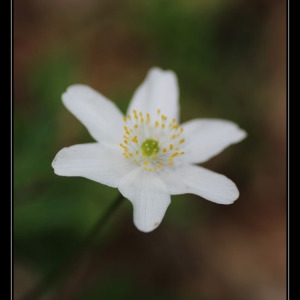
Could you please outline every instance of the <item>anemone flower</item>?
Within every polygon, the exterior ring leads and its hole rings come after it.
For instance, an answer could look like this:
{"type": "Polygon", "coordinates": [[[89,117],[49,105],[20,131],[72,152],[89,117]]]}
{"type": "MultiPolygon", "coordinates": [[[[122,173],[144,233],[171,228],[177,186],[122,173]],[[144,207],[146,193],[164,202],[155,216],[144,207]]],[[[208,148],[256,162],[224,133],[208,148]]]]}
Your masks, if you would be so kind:
{"type": "Polygon", "coordinates": [[[239,192],[234,182],[225,176],[214,172],[198,165],[218,154],[230,145],[242,141],[247,134],[231,121],[219,119],[196,119],[179,124],[179,96],[177,78],[173,71],[165,71],[156,67],[150,69],[143,83],[136,89],[129,106],[125,117],[115,104],[93,89],[84,85],[71,85],[62,96],[62,100],[67,109],[85,126],[96,142],[76,145],[64,148],[58,152],[52,163],[55,174],[63,176],[80,176],[111,187],[118,189],[122,195],[132,203],[134,224],[140,231],[149,232],[158,227],[162,220],[171,201],[171,195],[191,193],[202,197],[210,201],[221,204],[232,204],[239,196],[239,192]]]}

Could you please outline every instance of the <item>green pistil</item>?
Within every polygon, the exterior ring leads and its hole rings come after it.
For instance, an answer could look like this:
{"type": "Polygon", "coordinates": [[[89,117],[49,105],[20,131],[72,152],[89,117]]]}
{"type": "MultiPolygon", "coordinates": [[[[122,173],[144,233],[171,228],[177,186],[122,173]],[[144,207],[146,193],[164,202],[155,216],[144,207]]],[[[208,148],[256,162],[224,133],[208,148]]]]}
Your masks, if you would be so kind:
{"type": "Polygon", "coordinates": [[[144,154],[149,157],[159,152],[160,148],[159,147],[158,141],[154,140],[150,138],[148,139],[147,139],[142,143],[141,148],[144,154]]]}

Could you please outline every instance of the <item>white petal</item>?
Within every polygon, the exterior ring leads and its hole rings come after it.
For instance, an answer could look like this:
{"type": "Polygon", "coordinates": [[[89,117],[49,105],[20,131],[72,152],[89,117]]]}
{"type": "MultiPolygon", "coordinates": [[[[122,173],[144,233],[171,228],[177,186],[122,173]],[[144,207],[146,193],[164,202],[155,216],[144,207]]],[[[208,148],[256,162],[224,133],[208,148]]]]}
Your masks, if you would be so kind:
{"type": "Polygon", "coordinates": [[[150,113],[150,115],[155,117],[159,108],[162,114],[166,116],[171,119],[175,117],[178,123],[179,121],[179,104],[178,99],[179,95],[178,88],[177,77],[173,71],[164,71],[158,68],[152,68],[148,73],[145,79],[142,84],[138,87],[134,94],[129,106],[128,110],[128,114],[131,114],[134,109],[138,112],[140,111],[144,113],[150,113]]]}
{"type": "Polygon", "coordinates": [[[239,192],[235,184],[230,179],[223,175],[214,172],[209,170],[202,167],[196,166],[190,165],[192,166],[186,166],[179,169],[174,169],[170,172],[161,173],[160,175],[162,179],[166,184],[170,193],[174,195],[179,194],[183,194],[188,193],[195,194],[204,198],[210,201],[221,204],[230,204],[234,202],[239,196],[239,192]]]}
{"type": "Polygon", "coordinates": [[[129,174],[121,179],[119,186],[119,189],[123,196],[127,198],[133,204],[134,216],[134,224],[140,231],[147,232],[154,230],[161,222],[170,203],[170,194],[167,192],[165,184],[156,176],[152,173],[146,172],[143,169],[139,168],[134,170],[129,174]]]}
{"type": "Polygon", "coordinates": [[[122,130],[123,126],[122,119],[123,115],[122,114],[115,104],[96,91],[89,87],[84,85],[71,85],[62,96],[63,103],[86,127],[93,138],[97,141],[118,144],[122,139],[122,130]]]}
{"type": "Polygon", "coordinates": [[[245,138],[247,134],[234,123],[230,121],[218,119],[196,119],[180,125],[184,128],[185,143],[182,145],[182,149],[185,153],[184,156],[187,162],[194,163],[202,163],[221,152],[227,147],[232,144],[239,142],[245,138]]]}
{"type": "Polygon", "coordinates": [[[58,152],[52,163],[52,167],[54,168],[54,172],[58,175],[65,176],[79,176],[113,187],[117,187],[118,183],[121,178],[132,170],[135,166],[122,156],[122,152],[117,149],[108,147],[97,143],[91,144],[80,144],[65,148],[58,152]]]}

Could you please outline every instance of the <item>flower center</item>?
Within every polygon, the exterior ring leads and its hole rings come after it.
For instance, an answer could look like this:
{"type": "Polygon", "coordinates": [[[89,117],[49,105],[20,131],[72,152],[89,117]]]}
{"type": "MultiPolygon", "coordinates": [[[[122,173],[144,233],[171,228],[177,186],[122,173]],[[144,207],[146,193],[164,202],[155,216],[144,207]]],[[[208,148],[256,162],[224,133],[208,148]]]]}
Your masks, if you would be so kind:
{"type": "Polygon", "coordinates": [[[149,172],[158,170],[164,166],[171,166],[175,163],[180,163],[181,158],[184,153],[180,149],[185,141],[182,137],[183,129],[177,126],[175,118],[168,122],[168,118],[158,109],[157,114],[151,117],[149,113],[145,115],[141,112],[133,110],[133,114],[123,118],[124,122],[124,128],[123,143],[120,143],[120,146],[123,150],[123,156],[127,159],[131,160],[140,167],[149,172]]]}
{"type": "Polygon", "coordinates": [[[155,139],[148,138],[142,143],[141,148],[141,149],[145,155],[149,157],[153,155],[154,155],[159,152],[160,148],[159,147],[158,141],[154,140],[155,139]]]}

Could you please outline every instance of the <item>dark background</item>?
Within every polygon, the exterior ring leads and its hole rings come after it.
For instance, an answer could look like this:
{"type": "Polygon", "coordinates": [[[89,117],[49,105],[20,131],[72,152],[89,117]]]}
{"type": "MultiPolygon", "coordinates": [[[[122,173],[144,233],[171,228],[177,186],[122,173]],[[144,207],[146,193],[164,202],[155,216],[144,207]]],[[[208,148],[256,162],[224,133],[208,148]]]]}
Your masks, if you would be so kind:
{"type": "Polygon", "coordinates": [[[285,1],[277,0],[156,0],[150,1],[142,0],[52,0],[15,0],[13,7],[13,151],[14,166],[13,187],[14,297],[17,300],[66,257],[87,234],[117,195],[119,191],[85,179],[61,177],[54,174],[50,163],[62,147],[93,141],[82,124],[66,110],[61,101],[61,95],[70,84],[79,83],[86,84],[101,92],[125,111],[133,93],[152,66],[175,70],[178,78],[180,89],[181,121],[197,118],[221,118],[234,121],[247,131],[248,137],[244,141],[229,148],[203,165],[232,179],[240,189],[240,197],[233,205],[225,206],[215,204],[193,195],[172,196],[172,202],[162,223],[157,230],[147,234],[139,232],[133,225],[131,204],[126,200],[110,221],[86,255],[79,258],[69,275],[60,284],[52,283],[42,299],[121,299],[286,300],[286,6],[285,1]]]}

